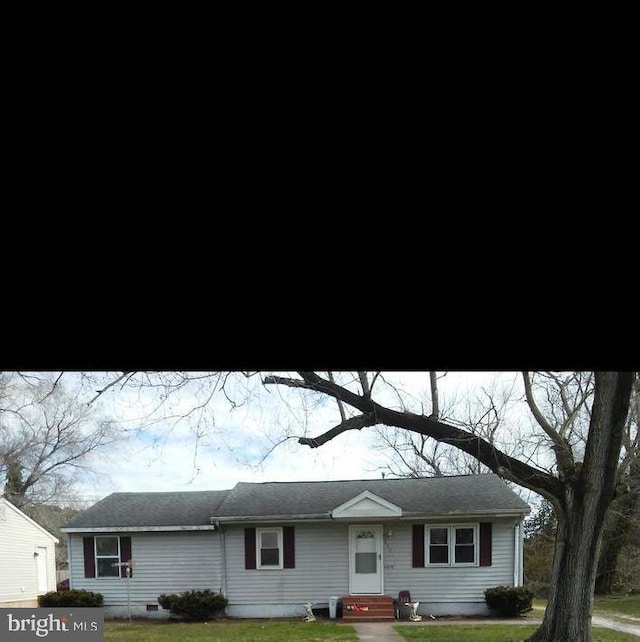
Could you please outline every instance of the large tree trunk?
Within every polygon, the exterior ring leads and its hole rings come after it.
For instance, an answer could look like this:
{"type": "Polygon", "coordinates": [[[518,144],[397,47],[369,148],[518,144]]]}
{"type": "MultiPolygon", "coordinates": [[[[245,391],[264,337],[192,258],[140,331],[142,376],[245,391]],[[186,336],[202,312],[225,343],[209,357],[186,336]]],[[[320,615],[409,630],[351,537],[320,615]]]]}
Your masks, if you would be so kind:
{"type": "Polygon", "coordinates": [[[562,495],[553,501],[558,523],[550,596],[542,626],[529,638],[529,642],[592,642],[591,625],[593,594],[605,517],[614,494],[623,427],[629,405],[624,406],[625,395],[628,402],[631,381],[621,385],[619,374],[597,373],[599,387],[593,403],[590,428],[584,460],[575,464],[573,471],[566,467],[561,473],[564,479],[562,495]]]}
{"type": "Polygon", "coordinates": [[[557,509],[558,517],[558,526],[549,600],[542,625],[530,639],[531,642],[591,642],[592,595],[598,561],[599,550],[604,519],[604,513],[595,509],[585,494],[577,493],[570,500],[564,509],[557,509]]]}

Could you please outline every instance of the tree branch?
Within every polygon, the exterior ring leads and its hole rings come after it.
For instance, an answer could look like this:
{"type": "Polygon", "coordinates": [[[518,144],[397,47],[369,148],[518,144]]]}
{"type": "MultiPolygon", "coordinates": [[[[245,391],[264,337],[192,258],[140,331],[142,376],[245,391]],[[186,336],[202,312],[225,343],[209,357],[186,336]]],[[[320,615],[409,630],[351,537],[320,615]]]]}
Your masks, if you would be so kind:
{"type": "Polygon", "coordinates": [[[432,417],[436,420],[438,420],[440,416],[438,396],[437,373],[434,371],[430,371],[430,381],[432,404],[432,417]]]}
{"type": "Polygon", "coordinates": [[[365,371],[359,371],[358,374],[363,391],[363,396],[367,398],[371,398],[371,393],[367,376],[365,371]]]}
{"type": "Polygon", "coordinates": [[[341,434],[350,430],[360,430],[367,426],[372,426],[377,423],[373,415],[369,414],[364,414],[345,420],[330,430],[315,438],[302,437],[298,439],[298,443],[314,448],[319,447],[341,434]]]}
{"type": "Polygon", "coordinates": [[[559,472],[564,476],[572,476],[574,473],[574,462],[573,455],[570,444],[551,426],[542,413],[537,405],[532,391],[531,382],[528,372],[522,372],[527,403],[538,424],[549,437],[553,444],[552,448],[555,453],[559,472]]]}
{"type": "MultiPolygon", "coordinates": [[[[340,400],[337,400],[337,403],[342,422],[344,423],[348,420],[347,419],[345,411],[344,406],[340,400]]],[[[333,378],[333,373],[329,370],[328,375],[329,380],[333,383],[335,383],[334,376],[333,378]]]]}
{"type": "Polygon", "coordinates": [[[108,383],[103,389],[95,391],[97,392],[96,396],[89,401],[86,405],[90,405],[103,394],[107,390],[112,387],[118,384],[122,380],[126,378],[131,376],[133,373],[126,371],[123,374],[113,381],[108,383]]]}
{"type": "Polygon", "coordinates": [[[299,372],[301,379],[273,376],[265,377],[263,381],[265,385],[273,384],[316,391],[342,401],[363,413],[363,417],[356,417],[340,424],[315,438],[301,438],[298,443],[316,448],[346,431],[379,424],[398,427],[424,435],[453,446],[469,454],[500,476],[532,490],[548,498],[561,498],[563,494],[563,485],[556,477],[509,456],[482,438],[448,424],[406,411],[397,411],[381,406],[372,400],[356,394],[312,372],[299,372]]]}

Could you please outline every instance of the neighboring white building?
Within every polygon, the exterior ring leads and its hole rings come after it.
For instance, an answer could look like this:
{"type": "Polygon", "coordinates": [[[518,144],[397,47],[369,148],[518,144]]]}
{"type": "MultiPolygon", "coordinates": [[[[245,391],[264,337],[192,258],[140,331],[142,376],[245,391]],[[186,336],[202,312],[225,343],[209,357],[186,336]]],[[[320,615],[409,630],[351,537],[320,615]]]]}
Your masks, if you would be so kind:
{"type": "Polygon", "coordinates": [[[59,542],[56,538],[4,498],[0,497],[0,607],[37,607],[37,596],[56,589],[55,545],[59,542]]]}
{"type": "Polygon", "coordinates": [[[394,602],[404,590],[420,603],[420,614],[461,614],[488,613],[483,590],[499,585],[520,586],[523,574],[522,521],[530,509],[498,476],[487,475],[417,479],[263,483],[240,483],[229,491],[114,493],[71,520],[62,530],[69,534],[70,587],[104,594],[106,616],[125,616],[129,610],[136,616],[167,617],[157,603],[159,594],[206,588],[224,594],[229,601],[226,612],[231,617],[275,617],[304,615],[303,603],[310,601],[318,608],[327,606],[332,595],[340,601],[345,618],[392,619],[394,602]],[[123,565],[132,565],[132,575],[127,578],[123,565]]]}

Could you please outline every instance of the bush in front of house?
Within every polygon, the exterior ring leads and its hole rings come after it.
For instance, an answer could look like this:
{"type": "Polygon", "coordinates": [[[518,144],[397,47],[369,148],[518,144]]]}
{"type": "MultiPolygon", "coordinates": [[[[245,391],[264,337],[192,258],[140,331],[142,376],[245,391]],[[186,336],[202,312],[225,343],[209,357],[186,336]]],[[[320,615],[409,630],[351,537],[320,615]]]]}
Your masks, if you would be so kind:
{"type": "Polygon", "coordinates": [[[38,603],[40,607],[102,607],[104,604],[104,598],[102,594],[83,590],[66,590],[64,591],[55,591],[46,593],[38,597],[38,603]]]}
{"type": "Polygon", "coordinates": [[[175,594],[163,594],[158,597],[158,603],[164,609],[170,610],[172,614],[189,620],[202,621],[210,620],[222,614],[228,602],[227,598],[220,594],[217,594],[208,589],[203,590],[193,590],[175,594]]]}
{"type": "Polygon", "coordinates": [[[525,587],[518,587],[499,586],[485,590],[485,600],[487,605],[490,610],[495,611],[497,615],[505,617],[512,617],[524,614],[532,610],[532,601],[534,596],[533,592],[525,587]]]}

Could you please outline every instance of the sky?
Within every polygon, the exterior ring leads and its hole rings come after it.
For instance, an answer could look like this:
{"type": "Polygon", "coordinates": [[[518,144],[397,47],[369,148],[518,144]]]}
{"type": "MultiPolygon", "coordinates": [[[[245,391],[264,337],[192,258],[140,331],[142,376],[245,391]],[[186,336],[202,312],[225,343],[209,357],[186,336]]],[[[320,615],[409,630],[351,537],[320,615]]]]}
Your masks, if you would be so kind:
{"type": "MultiPolygon", "coordinates": [[[[308,435],[319,434],[336,423],[334,402],[309,409],[308,414],[284,399],[279,390],[254,389],[251,394],[257,395],[252,402],[234,410],[224,397],[214,401],[214,422],[206,422],[197,440],[192,428],[162,420],[151,429],[138,430],[145,402],[137,393],[130,393],[123,407],[121,391],[116,411],[109,407],[117,395],[103,399],[105,409],[115,412],[120,418],[127,438],[91,460],[92,473],[84,475],[76,488],[83,503],[90,504],[113,492],[213,490],[228,489],[240,482],[343,480],[380,478],[385,461],[384,453],[372,447],[374,436],[372,430],[350,431],[316,449],[300,445],[292,439],[274,448],[269,439],[282,433],[286,423],[301,435],[306,423],[308,435]]],[[[497,373],[475,372],[451,372],[439,381],[441,402],[453,396],[463,397],[467,391],[477,391],[496,378],[497,373]]],[[[428,371],[392,374],[413,401],[428,400],[429,378],[428,371]]],[[[183,397],[174,409],[177,414],[194,403],[192,399],[183,397]]],[[[512,382],[518,373],[507,373],[500,376],[503,381],[512,382]]]]}

